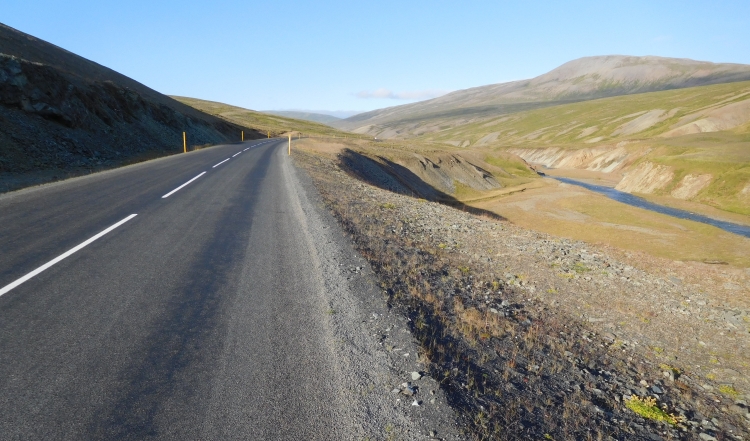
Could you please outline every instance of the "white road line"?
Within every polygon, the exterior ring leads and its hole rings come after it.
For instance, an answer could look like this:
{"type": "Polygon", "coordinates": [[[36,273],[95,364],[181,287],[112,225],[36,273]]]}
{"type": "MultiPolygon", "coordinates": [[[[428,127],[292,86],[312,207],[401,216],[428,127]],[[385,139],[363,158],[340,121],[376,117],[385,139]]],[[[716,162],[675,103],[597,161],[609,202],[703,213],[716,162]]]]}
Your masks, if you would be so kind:
{"type": "Polygon", "coordinates": [[[238,155],[242,153],[243,152],[239,152],[235,154],[231,157],[236,157],[238,155]]]}
{"type": "Polygon", "coordinates": [[[230,160],[232,158],[228,158],[224,160],[219,163],[218,163],[211,168],[215,168],[220,165],[230,160]]]}
{"type": "Polygon", "coordinates": [[[43,265],[22,277],[0,289],[0,296],[1,296],[49,268],[85,247],[100,238],[127,222],[137,216],[137,214],[131,214],[131,215],[113,225],[82,243],[43,265]]]}
{"type": "Polygon", "coordinates": [[[199,178],[207,172],[203,172],[198,175],[180,186],[168,193],[163,196],[162,197],[162,198],[166,198],[178,191],[192,182],[199,178]]]}

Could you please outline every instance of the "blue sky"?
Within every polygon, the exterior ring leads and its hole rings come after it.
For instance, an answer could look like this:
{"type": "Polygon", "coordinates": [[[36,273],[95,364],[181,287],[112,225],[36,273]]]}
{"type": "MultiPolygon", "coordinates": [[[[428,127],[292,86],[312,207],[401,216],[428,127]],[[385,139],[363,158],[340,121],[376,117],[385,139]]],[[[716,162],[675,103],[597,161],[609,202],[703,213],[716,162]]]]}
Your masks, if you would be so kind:
{"type": "Polygon", "coordinates": [[[255,1],[215,0],[210,1],[132,0],[126,2],[3,0],[1,22],[123,73],[163,93],[210,99],[254,109],[367,110],[412,102],[448,91],[536,76],[581,56],[615,54],[678,57],[709,61],[750,64],[750,1],[523,1],[331,1],[304,2],[291,0],[255,1]]]}

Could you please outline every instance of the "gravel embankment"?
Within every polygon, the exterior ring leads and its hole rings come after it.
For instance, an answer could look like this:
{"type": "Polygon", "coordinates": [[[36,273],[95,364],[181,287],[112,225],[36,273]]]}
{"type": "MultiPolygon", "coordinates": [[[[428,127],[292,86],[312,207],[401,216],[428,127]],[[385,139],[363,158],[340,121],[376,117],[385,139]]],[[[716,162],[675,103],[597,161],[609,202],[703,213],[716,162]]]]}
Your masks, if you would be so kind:
{"type": "MultiPolygon", "coordinates": [[[[320,155],[298,152],[295,161],[310,173],[325,202],[378,275],[389,306],[400,316],[420,343],[420,357],[429,373],[440,383],[467,432],[476,439],[574,438],[611,439],[748,439],[750,422],[747,369],[750,358],[749,311],[739,303],[719,302],[705,287],[687,282],[663,270],[645,271],[620,259],[619,252],[531,231],[486,216],[482,217],[365,184],[344,172],[336,161],[320,155]],[[632,395],[653,398],[675,418],[675,425],[643,418],[625,406],[632,395]]],[[[386,349],[396,351],[389,333],[381,336],[386,349]]]]}

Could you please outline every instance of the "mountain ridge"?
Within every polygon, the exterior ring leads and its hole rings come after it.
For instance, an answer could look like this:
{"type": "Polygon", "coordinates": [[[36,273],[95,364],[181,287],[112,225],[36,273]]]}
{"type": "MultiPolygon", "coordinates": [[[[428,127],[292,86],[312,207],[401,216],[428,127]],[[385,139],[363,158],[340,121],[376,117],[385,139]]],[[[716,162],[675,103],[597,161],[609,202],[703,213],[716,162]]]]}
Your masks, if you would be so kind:
{"type": "Polygon", "coordinates": [[[457,91],[429,100],[367,112],[333,123],[334,127],[384,138],[411,137],[490,117],[565,103],[617,96],[721,83],[750,80],[750,65],[697,61],[688,59],[645,56],[608,55],[580,58],[566,63],[551,71],[531,79],[481,86],[457,91]]]}

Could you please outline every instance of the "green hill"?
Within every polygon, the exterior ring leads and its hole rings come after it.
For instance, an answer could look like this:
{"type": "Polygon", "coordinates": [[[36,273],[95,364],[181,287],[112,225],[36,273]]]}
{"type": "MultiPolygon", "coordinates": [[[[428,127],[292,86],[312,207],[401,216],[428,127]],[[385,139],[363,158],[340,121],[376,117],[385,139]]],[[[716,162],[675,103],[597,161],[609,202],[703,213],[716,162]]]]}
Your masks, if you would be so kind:
{"type": "Polygon", "coordinates": [[[579,146],[635,139],[654,138],[673,138],[688,134],[727,131],[742,132],[750,122],[750,81],[740,82],[615,97],[579,102],[520,112],[423,135],[420,139],[445,142],[462,147],[489,145],[526,145],[530,146],[555,145],[579,146]]]}
{"type": "Polygon", "coordinates": [[[581,58],[567,63],[547,73],[532,79],[482,86],[454,92],[434,99],[362,113],[332,124],[336,127],[381,138],[409,138],[444,130],[537,108],[547,108],[567,103],[603,98],[706,85],[750,80],[750,65],[714,63],[691,60],[648,56],[640,57],[614,55],[581,58]]]}
{"type": "Polygon", "coordinates": [[[424,135],[417,139],[467,148],[510,151],[530,162],[557,169],[577,169],[610,174],[620,179],[616,188],[628,192],[702,202],[724,210],[750,215],[750,81],[722,84],[607,98],[525,111],[424,135]]]}

